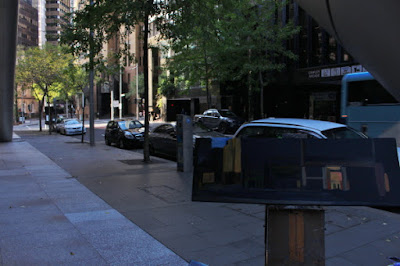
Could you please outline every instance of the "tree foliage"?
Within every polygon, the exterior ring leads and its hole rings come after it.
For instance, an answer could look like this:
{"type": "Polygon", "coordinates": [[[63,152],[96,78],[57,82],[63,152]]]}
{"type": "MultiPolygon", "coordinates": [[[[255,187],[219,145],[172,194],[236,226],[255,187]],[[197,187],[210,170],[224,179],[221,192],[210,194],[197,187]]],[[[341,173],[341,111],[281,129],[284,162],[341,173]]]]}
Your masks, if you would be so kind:
{"type": "MultiPolygon", "coordinates": [[[[39,102],[39,110],[42,110],[46,95],[48,98],[48,103],[53,97],[58,97],[70,88],[65,86],[65,76],[66,70],[73,59],[71,55],[65,51],[64,47],[47,44],[43,48],[35,47],[29,48],[20,52],[18,56],[16,67],[16,82],[24,87],[29,87],[32,91],[34,96],[39,102]]],[[[41,119],[41,115],[39,115],[40,121],[41,119]]],[[[41,122],[40,124],[40,132],[41,130],[41,122]]]]}
{"type": "MultiPolygon", "coordinates": [[[[100,53],[103,46],[107,41],[116,37],[120,44],[114,52],[116,56],[115,63],[119,65],[120,59],[123,55],[133,57],[129,52],[126,37],[133,31],[137,25],[144,24],[142,35],[144,44],[143,48],[144,52],[143,60],[144,70],[145,119],[144,156],[144,162],[150,161],[148,135],[149,131],[148,102],[148,45],[147,40],[149,31],[148,24],[150,17],[158,15],[160,11],[158,1],[146,0],[129,1],[123,0],[97,0],[90,5],[86,5],[85,8],[71,15],[72,23],[65,28],[64,36],[61,37],[62,42],[68,44],[71,48],[74,54],[85,57],[94,58],[93,64],[101,65],[101,58],[100,53]]],[[[94,69],[92,64],[89,69],[94,69]]]]}
{"type": "Polygon", "coordinates": [[[285,42],[293,36],[298,30],[290,21],[280,21],[278,16],[286,3],[282,1],[260,0],[221,0],[217,1],[209,0],[202,1],[190,0],[175,0],[168,3],[164,9],[166,13],[159,20],[159,27],[164,37],[169,40],[169,45],[165,48],[173,50],[174,54],[168,61],[167,68],[173,75],[183,77],[188,80],[190,85],[202,83],[207,86],[212,79],[222,82],[240,81],[246,85],[248,95],[258,91],[271,81],[275,72],[284,69],[285,65],[282,58],[296,59],[296,56],[285,48],[285,42]]]}

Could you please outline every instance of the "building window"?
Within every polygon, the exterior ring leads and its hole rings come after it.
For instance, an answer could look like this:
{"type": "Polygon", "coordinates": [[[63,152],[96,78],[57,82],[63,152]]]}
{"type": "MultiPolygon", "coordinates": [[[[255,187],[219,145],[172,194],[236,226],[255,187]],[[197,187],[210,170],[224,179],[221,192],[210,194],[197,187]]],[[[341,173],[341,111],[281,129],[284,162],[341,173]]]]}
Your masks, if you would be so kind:
{"type": "Polygon", "coordinates": [[[337,43],[336,39],[332,36],[330,36],[328,40],[328,59],[329,64],[333,64],[337,63],[337,43]]]}
{"type": "Polygon", "coordinates": [[[323,60],[322,57],[323,57],[322,50],[322,31],[319,25],[312,19],[312,22],[310,23],[312,32],[312,40],[311,47],[312,59],[311,66],[314,66],[321,65],[323,60]]]}
{"type": "Polygon", "coordinates": [[[301,9],[299,7],[299,26],[301,26],[300,32],[299,35],[299,49],[298,53],[299,57],[299,66],[300,68],[304,68],[308,66],[309,65],[307,55],[307,41],[308,33],[307,20],[307,16],[305,12],[301,9]]]}

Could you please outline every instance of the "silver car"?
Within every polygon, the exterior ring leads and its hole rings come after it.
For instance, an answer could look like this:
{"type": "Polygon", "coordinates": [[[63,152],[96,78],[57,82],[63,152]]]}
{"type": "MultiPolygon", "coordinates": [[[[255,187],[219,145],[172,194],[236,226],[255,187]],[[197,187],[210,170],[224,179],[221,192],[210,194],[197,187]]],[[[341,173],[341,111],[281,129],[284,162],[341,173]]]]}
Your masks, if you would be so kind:
{"type": "Polygon", "coordinates": [[[68,135],[84,134],[86,133],[86,129],[82,126],[84,125],[76,119],[64,119],[59,125],[59,131],[61,134],[68,135]]]}
{"type": "MultiPolygon", "coordinates": [[[[291,138],[328,139],[356,139],[369,138],[362,133],[351,128],[346,125],[332,122],[315,120],[292,118],[268,118],[266,119],[255,120],[241,126],[234,135],[234,137],[244,137],[248,136],[255,137],[278,138],[278,139],[291,138]]],[[[398,160],[400,166],[400,148],[397,147],[398,160]]]]}

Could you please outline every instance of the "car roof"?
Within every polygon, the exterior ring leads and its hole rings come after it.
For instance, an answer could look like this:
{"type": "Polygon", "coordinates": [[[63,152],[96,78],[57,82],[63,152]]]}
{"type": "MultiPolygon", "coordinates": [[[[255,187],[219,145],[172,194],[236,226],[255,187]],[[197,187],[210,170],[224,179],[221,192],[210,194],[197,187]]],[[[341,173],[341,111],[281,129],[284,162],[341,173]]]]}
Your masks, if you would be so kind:
{"type": "Polygon", "coordinates": [[[123,119],[119,119],[109,120],[112,121],[118,122],[129,121],[136,121],[141,122],[139,120],[132,118],[121,118],[123,119]]]}
{"type": "Polygon", "coordinates": [[[293,118],[267,118],[265,119],[261,119],[252,121],[247,124],[270,124],[286,126],[296,126],[304,128],[312,129],[320,131],[323,131],[336,128],[346,127],[346,125],[341,124],[332,122],[316,120],[307,119],[293,118]]]}
{"type": "Polygon", "coordinates": [[[205,110],[205,112],[208,111],[231,111],[228,109],[220,109],[213,108],[205,110]]]}

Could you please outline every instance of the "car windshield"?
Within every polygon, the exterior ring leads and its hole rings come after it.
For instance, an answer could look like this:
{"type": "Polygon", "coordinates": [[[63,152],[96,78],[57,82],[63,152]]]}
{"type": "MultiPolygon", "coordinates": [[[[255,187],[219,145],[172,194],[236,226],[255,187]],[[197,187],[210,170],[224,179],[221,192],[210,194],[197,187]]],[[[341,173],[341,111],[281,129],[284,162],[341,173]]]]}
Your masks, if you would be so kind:
{"type": "Polygon", "coordinates": [[[358,139],[367,138],[365,135],[350,128],[346,127],[339,127],[341,128],[337,128],[323,131],[321,133],[327,137],[329,139],[358,139]]]}
{"type": "Polygon", "coordinates": [[[193,133],[200,133],[209,132],[214,131],[203,124],[204,123],[199,122],[195,122],[193,125],[193,133]]]}
{"type": "Polygon", "coordinates": [[[128,121],[122,121],[118,122],[119,125],[122,130],[132,129],[139,128],[143,127],[143,123],[142,125],[139,121],[130,120],[126,120],[128,121]]]}
{"type": "Polygon", "coordinates": [[[80,123],[76,120],[68,120],[70,121],[66,121],[65,124],[68,125],[78,124],[80,123]]]}
{"type": "Polygon", "coordinates": [[[221,115],[221,116],[226,117],[237,117],[236,114],[235,114],[232,112],[228,110],[221,110],[219,111],[221,115]]]}

